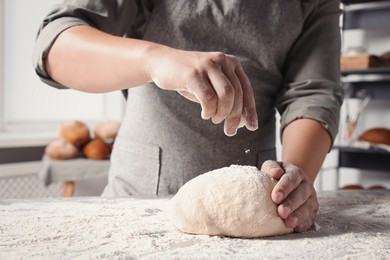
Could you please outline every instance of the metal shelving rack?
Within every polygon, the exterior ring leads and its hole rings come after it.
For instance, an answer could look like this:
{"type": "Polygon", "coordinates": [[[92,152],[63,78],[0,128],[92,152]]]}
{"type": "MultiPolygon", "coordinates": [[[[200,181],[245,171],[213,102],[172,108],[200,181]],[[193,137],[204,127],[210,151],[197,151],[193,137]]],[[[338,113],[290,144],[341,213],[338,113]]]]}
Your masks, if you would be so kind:
{"type": "MultiPolygon", "coordinates": [[[[372,1],[344,0],[343,20],[342,31],[357,29],[377,29],[386,30],[390,32],[390,1],[372,1]]],[[[344,88],[348,90],[349,94],[349,98],[355,98],[359,92],[364,89],[368,90],[374,94],[374,99],[390,99],[390,68],[372,68],[365,70],[346,70],[341,72],[341,75],[344,88]]],[[[339,153],[338,164],[338,169],[342,167],[369,170],[376,170],[390,172],[390,152],[383,149],[369,149],[341,146],[335,146],[339,153]]]]}

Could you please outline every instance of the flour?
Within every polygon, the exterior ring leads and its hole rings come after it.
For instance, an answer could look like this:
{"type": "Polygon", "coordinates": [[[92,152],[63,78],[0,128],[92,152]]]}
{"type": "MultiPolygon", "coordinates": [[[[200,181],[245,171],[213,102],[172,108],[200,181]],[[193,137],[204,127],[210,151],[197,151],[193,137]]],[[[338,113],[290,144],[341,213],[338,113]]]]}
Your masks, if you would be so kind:
{"type": "Polygon", "coordinates": [[[156,259],[333,259],[389,259],[390,251],[389,243],[390,239],[390,193],[336,192],[323,195],[319,194],[320,210],[317,221],[321,229],[311,229],[307,232],[257,239],[247,239],[202,235],[190,235],[177,230],[169,223],[167,211],[171,198],[119,198],[115,199],[93,198],[52,199],[32,200],[0,200],[0,259],[156,259]]]}
{"type": "Polygon", "coordinates": [[[245,166],[233,165],[231,166],[222,168],[206,173],[195,178],[186,183],[178,192],[172,200],[170,210],[170,218],[173,224],[180,230],[184,232],[196,234],[219,235],[250,238],[257,237],[270,236],[290,233],[294,230],[286,226],[283,221],[278,215],[276,205],[272,200],[270,195],[275,183],[269,176],[252,166],[245,166]]]}

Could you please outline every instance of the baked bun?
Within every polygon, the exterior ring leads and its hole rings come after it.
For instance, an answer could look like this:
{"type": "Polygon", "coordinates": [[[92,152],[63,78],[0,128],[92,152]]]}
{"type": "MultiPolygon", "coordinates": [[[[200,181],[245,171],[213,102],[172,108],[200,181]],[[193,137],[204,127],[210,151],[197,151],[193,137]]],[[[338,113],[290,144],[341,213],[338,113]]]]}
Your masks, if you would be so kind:
{"type": "Polygon", "coordinates": [[[390,145],[390,129],[382,128],[373,128],[366,131],[358,137],[359,140],[369,142],[369,143],[390,145]]]}
{"type": "Polygon", "coordinates": [[[83,152],[84,156],[90,159],[99,160],[108,159],[110,154],[110,149],[109,147],[103,140],[99,139],[95,139],[87,143],[83,148],[83,152]]]}
{"type": "Polygon", "coordinates": [[[77,121],[69,121],[60,123],[59,128],[59,136],[65,140],[66,141],[77,146],[80,146],[86,144],[90,139],[90,133],[89,129],[86,124],[80,121],[75,120],[77,121]]]}
{"type": "Polygon", "coordinates": [[[349,184],[351,185],[346,185],[341,188],[343,190],[359,190],[364,189],[364,187],[358,184],[349,184]]]}
{"type": "Polygon", "coordinates": [[[102,122],[101,122],[96,125],[94,133],[96,138],[99,138],[106,141],[107,142],[112,142],[115,138],[118,132],[120,127],[120,123],[117,121],[111,120],[107,120],[102,122]]]}
{"type": "Polygon", "coordinates": [[[373,185],[369,187],[366,189],[374,190],[378,190],[387,189],[385,186],[381,185],[373,185]]]}
{"type": "Polygon", "coordinates": [[[53,159],[63,160],[72,159],[76,158],[80,156],[80,152],[76,146],[61,139],[59,140],[55,140],[50,143],[46,147],[44,153],[47,156],[53,159]]]}
{"type": "Polygon", "coordinates": [[[386,61],[390,61],[390,51],[386,51],[388,52],[383,53],[380,57],[382,60],[386,61]]]}

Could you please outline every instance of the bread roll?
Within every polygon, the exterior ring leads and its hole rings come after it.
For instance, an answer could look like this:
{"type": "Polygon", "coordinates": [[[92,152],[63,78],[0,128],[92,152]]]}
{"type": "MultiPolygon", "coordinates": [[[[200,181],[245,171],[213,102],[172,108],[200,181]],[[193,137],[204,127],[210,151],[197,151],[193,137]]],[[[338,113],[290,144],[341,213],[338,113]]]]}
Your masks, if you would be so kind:
{"type": "Polygon", "coordinates": [[[76,146],[61,139],[59,140],[55,140],[50,143],[46,147],[44,153],[49,157],[53,159],[63,160],[72,159],[76,158],[80,156],[80,152],[76,146]]]}
{"type": "Polygon", "coordinates": [[[382,60],[386,61],[390,61],[390,51],[386,51],[388,52],[383,53],[380,57],[382,60]]]}
{"type": "Polygon", "coordinates": [[[99,160],[108,159],[110,154],[110,149],[109,147],[103,140],[99,139],[95,139],[87,143],[83,148],[83,152],[84,156],[90,159],[99,160]]]}
{"type": "Polygon", "coordinates": [[[116,121],[112,120],[108,120],[101,122],[96,125],[94,133],[96,138],[99,138],[104,140],[107,142],[113,142],[118,132],[120,127],[120,123],[116,121]]]}
{"type": "Polygon", "coordinates": [[[381,185],[373,185],[369,187],[366,189],[374,190],[378,190],[387,189],[385,186],[381,185]]]}
{"type": "Polygon", "coordinates": [[[369,142],[369,143],[390,145],[390,129],[382,128],[373,128],[366,131],[358,137],[359,140],[369,142]]]}
{"type": "Polygon", "coordinates": [[[365,188],[361,185],[357,184],[349,184],[351,185],[346,185],[341,188],[343,190],[360,190],[365,188]]]}
{"type": "Polygon", "coordinates": [[[90,131],[87,125],[80,121],[75,120],[77,121],[72,121],[62,122],[59,126],[59,136],[65,140],[66,141],[77,146],[80,146],[86,144],[90,139],[90,131]]]}

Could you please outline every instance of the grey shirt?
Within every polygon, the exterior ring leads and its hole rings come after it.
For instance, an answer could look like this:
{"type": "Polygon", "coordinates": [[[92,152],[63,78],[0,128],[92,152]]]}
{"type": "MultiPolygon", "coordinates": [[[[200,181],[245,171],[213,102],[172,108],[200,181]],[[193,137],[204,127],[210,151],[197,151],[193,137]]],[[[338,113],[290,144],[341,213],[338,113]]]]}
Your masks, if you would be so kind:
{"type": "Polygon", "coordinates": [[[179,49],[203,51],[219,51],[239,57],[253,87],[259,118],[259,128],[255,133],[241,128],[235,137],[225,137],[222,125],[215,125],[200,118],[200,106],[187,100],[175,92],[162,90],[153,84],[136,87],[129,90],[126,112],[112,153],[109,184],[105,192],[107,196],[125,196],[131,194],[173,194],[188,180],[207,171],[232,164],[246,164],[260,166],[264,160],[275,159],[275,107],[281,115],[281,130],[294,120],[301,118],[310,118],[321,122],[334,140],[338,130],[339,112],[343,95],[339,80],[340,33],[339,28],[339,0],[217,0],[213,1],[163,0],[70,0],[55,8],[43,21],[36,42],[33,59],[36,72],[44,82],[58,88],[66,88],[50,78],[45,68],[45,60],[49,50],[58,35],[69,27],[77,25],[89,25],[114,35],[136,38],[164,44],[179,49]]]}

